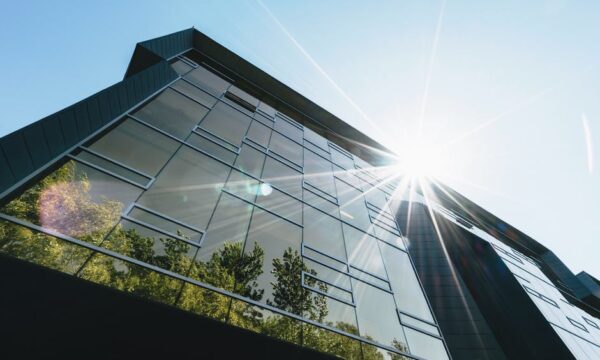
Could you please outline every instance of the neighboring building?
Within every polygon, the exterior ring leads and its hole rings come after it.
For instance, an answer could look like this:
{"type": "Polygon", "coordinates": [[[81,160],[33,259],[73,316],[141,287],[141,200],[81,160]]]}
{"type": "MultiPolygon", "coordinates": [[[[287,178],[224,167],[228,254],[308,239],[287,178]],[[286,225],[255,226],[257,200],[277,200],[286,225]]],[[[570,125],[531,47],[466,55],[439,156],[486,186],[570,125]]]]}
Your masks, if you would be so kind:
{"type": "Polygon", "coordinates": [[[194,29],[185,31],[137,44],[124,80],[74,105],[0,139],[0,246],[2,347],[0,354],[17,351],[21,357],[108,357],[293,358],[414,359],[599,358],[598,281],[584,272],[575,277],[550,251],[450,189],[433,183],[417,187],[395,173],[393,153],[194,29]]]}

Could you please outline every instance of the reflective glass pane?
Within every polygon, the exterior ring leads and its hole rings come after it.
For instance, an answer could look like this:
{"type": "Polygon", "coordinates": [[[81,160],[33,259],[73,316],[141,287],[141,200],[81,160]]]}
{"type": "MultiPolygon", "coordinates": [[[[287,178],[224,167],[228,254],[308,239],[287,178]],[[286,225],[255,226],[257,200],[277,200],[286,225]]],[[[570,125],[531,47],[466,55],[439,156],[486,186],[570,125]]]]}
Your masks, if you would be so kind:
{"type": "Polygon", "coordinates": [[[100,243],[104,237],[119,220],[122,211],[140,195],[141,189],[95,169],[74,161],[69,161],[15,198],[0,209],[2,213],[13,216],[50,230],[96,244],[100,243]]]}
{"type": "Polygon", "coordinates": [[[248,256],[262,257],[263,261],[262,272],[256,281],[258,284],[257,289],[264,291],[256,299],[271,305],[299,315],[307,308],[312,308],[316,306],[312,301],[309,290],[302,288],[301,281],[301,273],[303,265],[300,253],[301,235],[301,228],[260,209],[255,208],[252,218],[244,252],[248,256]]]}
{"type": "Polygon", "coordinates": [[[354,170],[354,162],[352,157],[334,147],[330,147],[330,151],[332,159],[333,162],[339,166],[347,170],[354,170]]]}
{"type": "Polygon", "coordinates": [[[126,262],[101,254],[97,253],[87,262],[85,266],[79,274],[81,278],[120,290],[131,293],[137,296],[172,305],[174,302],[182,287],[183,282],[157,272],[148,269],[138,265],[126,262]]]}
{"type": "Polygon", "coordinates": [[[186,138],[195,127],[208,112],[207,108],[191,100],[171,89],[168,88],[132,115],[182,140],[186,138]]]}
{"type": "Polygon", "coordinates": [[[130,212],[126,215],[147,224],[158,227],[162,230],[199,244],[202,237],[202,232],[193,229],[189,227],[168,219],[161,215],[159,215],[148,210],[136,206],[132,208],[130,212]]]}
{"type": "Polygon", "coordinates": [[[239,147],[251,123],[251,118],[236,110],[225,103],[219,102],[215,106],[200,124],[200,127],[209,132],[225,140],[235,146],[239,147]]]}
{"type": "Polygon", "coordinates": [[[403,241],[402,238],[394,234],[389,231],[377,226],[374,226],[373,228],[376,236],[384,241],[402,249],[406,249],[403,241]]]}
{"type": "Polygon", "coordinates": [[[182,75],[193,69],[192,66],[189,65],[180,60],[177,60],[171,64],[172,68],[179,74],[177,75],[182,75]]]}
{"type": "Polygon", "coordinates": [[[133,168],[141,171],[154,177],[180,145],[179,143],[131,119],[127,119],[88,147],[93,150],[133,168]]]}
{"type": "Polygon", "coordinates": [[[352,282],[357,304],[356,309],[359,327],[361,336],[366,337],[368,336],[379,343],[394,347],[402,351],[408,352],[402,326],[400,324],[396,311],[394,301],[392,295],[360,281],[352,279],[352,282]]]}
{"type": "Polygon", "coordinates": [[[123,177],[134,182],[143,186],[145,186],[150,182],[150,178],[144,176],[125,167],[116,164],[92,153],[84,150],[77,152],[76,157],[84,161],[98,166],[113,173],[123,177]]]}
{"type": "Polygon", "coordinates": [[[312,130],[306,127],[304,127],[304,138],[323,150],[328,152],[329,147],[326,139],[312,130]]]}
{"type": "Polygon", "coordinates": [[[433,322],[433,318],[413,268],[407,254],[393,247],[383,243],[379,243],[392,288],[397,305],[402,311],[411,314],[428,321],[433,322]]]}
{"type": "Polygon", "coordinates": [[[299,198],[302,196],[302,174],[289,166],[269,156],[267,156],[264,166],[263,174],[261,178],[266,182],[289,194],[299,198]]]}
{"type": "Polygon", "coordinates": [[[270,149],[285,159],[290,161],[298,166],[302,166],[303,161],[302,158],[303,157],[302,146],[294,142],[280,134],[275,132],[272,133],[270,144],[270,149]]]}
{"type": "Polygon", "coordinates": [[[329,200],[325,199],[323,194],[318,195],[314,189],[304,189],[303,194],[303,198],[304,202],[333,216],[339,218],[340,216],[339,211],[339,207],[334,203],[329,200]]]}
{"type": "Polygon", "coordinates": [[[439,360],[445,360],[449,359],[442,341],[441,340],[417,331],[406,327],[405,326],[404,330],[410,349],[410,353],[426,359],[439,360]]]}
{"type": "Polygon", "coordinates": [[[302,203],[296,199],[272,187],[266,183],[260,184],[260,186],[256,203],[280,216],[281,216],[294,222],[300,224],[302,223],[302,203]]]}
{"type": "Polygon", "coordinates": [[[313,311],[306,314],[305,317],[310,319],[347,332],[358,335],[358,328],[356,322],[356,314],[353,306],[344,303],[323,295],[314,292],[310,295],[314,296],[312,302],[317,305],[313,311]]]}
{"type": "Polygon", "coordinates": [[[375,238],[352,227],[345,224],[343,224],[343,231],[350,265],[352,265],[358,268],[383,278],[387,278],[380,252],[375,238]]]}
{"type": "Polygon", "coordinates": [[[425,331],[439,336],[441,334],[440,333],[437,327],[424,322],[409,316],[402,314],[400,314],[401,322],[405,325],[407,325],[418,328],[425,331]]]}
{"type": "Polygon", "coordinates": [[[127,220],[122,220],[101,245],[106,248],[124,255],[167,270],[178,273],[182,275],[186,275],[198,248],[180,240],[171,237],[146,227],[127,220]]]}
{"type": "Polygon", "coordinates": [[[184,76],[185,78],[197,85],[211,94],[218,97],[223,94],[229,85],[229,83],[206,69],[202,67],[199,67],[184,76]]]}
{"type": "Polygon", "coordinates": [[[260,102],[258,106],[259,111],[260,110],[271,117],[275,117],[276,111],[274,108],[267,104],[263,102],[260,102]]]}
{"type": "Polygon", "coordinates": [[[67,242],[55,237],[41,233],[11,222],[0,220],[0,253],[1,253],[69,274],[74,274],[91,255],[91,251],[84,248],[67,242]]]}
{"type": "Polygon", "coordinates": [[[304,149],[304,180],[317,188],[326,194],[331,194],[335,200],[335,188],[332,171],[332,166],[330,162],[317,155],[311,151],[304,149]]]}
{"type": "Polygon", "coordinates": [[[274,129],[290,138],[298,143],[302,143],[303,137],[303,130],[294,124],[287,120],[279,116],[278,115],[275,119],[274,129]]]}
{"type": "Polygon", "coordinates": [[[225,321],[230,309],[231,298],[227,296],[218,293],[192,284],[186,283],[183,288],[180,295],[176,306],[184,310],[190,311],[200,315],[221,321],[225,321]]]}
{"type": "Polygon", "coordinates": [[[158,177],[150,189],[140,198],[139,203],[154,210],[204,230],[215,206],[223,185],[229,173],[229,167],[207,156],[187,147],[182,147],[174,156],[158,177]]]}
{"type": "Polygon", "coordinates": [[[336,185],[338,197],[338,201],[340,205],[340,213],[343,220],[360,228],[366,231],[368,231],[371,225],[371,221],[365,203],[364,198],[361,192],[348,185],[341,181],[336,180],[336,185]]]}
{"type": "Polygon", "coordinates": [[[257,107],[259,103],[258,99],[257,99],[251,95],[235,86],[231,86],[228,91],[245,101],[254,106],[257,107]]]}
{"type": "Polygon", "coordinates": [[[187,143],[229,164],[233,164],[236,158],[237,154],[229,149],[222,146],[216,143],[210,139],[204,136],[200,135],[196,133],[192,133],[185,143],[187,143]]]}
{"type": "Polygon", "coordinates": [[[235,162],[235,167],[250,174],[255,177],[259,178],[261,176],[265,159],[265,154],[262,152],[246,144],[242,144],[239,154],[235,162]]]}
{"type": "Polygon", "coordinates": [[[303,234],[304,244],[308,245],[314,249],[318,250],[343,261],[346,261],[346,254],[342,232],[342,226],[340,221],[326,215],[319,211],[308,206],[304,206],[304,230],[303,234]]]}
{"type": "Polygon", "coordinates": [[[191,84],[183,80],[179,80],[170,86],[195,100],[206,107],[211,108],[216,103],[217,99],[206,92],[191,84]]]}
{"type": "Polygon", "coordinates": [[[257,193],[260,187],[259,181],[255,179],[236,170],[232,170],[225,187],[225,189],[250,202],[254,202],[257,193]]]}
{"type": "Polygon", "coordinates": [[[267,148],[268,146],[271,134],[271,129],[268,127],[255,120],[253,120],[251,125],[249,129],[246,137],[262,147],[267,148]]]}
{"type": "MultiPolygon", "coordinates": [[[[303,324],[303,346],[344,359],[363,359],[359,341],[343,335],[309,324],[303,324]]],[[[356,330],[355,325],[349,322],[340,322],[335,323],[340,330],[351,333],[356,330]]]]}

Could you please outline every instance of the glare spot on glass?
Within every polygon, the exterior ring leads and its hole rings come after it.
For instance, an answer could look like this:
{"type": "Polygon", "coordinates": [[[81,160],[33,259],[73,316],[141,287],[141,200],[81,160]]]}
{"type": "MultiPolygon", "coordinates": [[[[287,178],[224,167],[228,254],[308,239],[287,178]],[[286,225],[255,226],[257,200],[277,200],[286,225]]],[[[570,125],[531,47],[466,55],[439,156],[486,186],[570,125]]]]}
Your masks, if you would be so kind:
{"type": "Polygon", "coordinates": [[[354,217],[350,214],[342,210],[340,210],[340,214],[350,219],[354,219],[354,217]]]}
{"type": "Polygon", "coordinates": [[[259,188],[260,192],[260,195],[265,196],[267,196],[271,194],[273,190],[271,185],[267,183],[262,183],[259,188]]]}

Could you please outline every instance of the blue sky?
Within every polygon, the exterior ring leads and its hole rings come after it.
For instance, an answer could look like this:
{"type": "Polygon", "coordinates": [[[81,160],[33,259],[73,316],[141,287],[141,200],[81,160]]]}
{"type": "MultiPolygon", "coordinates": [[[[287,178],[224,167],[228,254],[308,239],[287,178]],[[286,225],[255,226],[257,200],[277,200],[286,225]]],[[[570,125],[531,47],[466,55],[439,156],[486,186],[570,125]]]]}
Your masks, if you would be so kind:
{"type": "Polygon", "coordinates": [[[63,108],[122,79],[135,43],[193,26],[400,154],[401,158],[414,156],[416,146],[436,158],[438,178],[556,252],[575,273],[583,269],[598,277],[600,273],[600,163],[600,24],[600,1],[569,1],[555,0],[482,2],[478,1],[313,1],[121,1],[83,2],[57,1],[4,2],[0,20],[0,137],[63,108]]]}

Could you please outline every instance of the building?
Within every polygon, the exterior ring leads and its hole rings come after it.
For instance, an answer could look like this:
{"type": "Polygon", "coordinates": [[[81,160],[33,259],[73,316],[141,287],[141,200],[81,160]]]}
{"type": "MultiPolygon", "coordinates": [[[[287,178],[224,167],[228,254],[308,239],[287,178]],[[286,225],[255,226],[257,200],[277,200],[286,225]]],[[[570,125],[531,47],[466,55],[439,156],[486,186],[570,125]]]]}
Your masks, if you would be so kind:
{"type": "Polygon", "coordinates": [[[206,358],[269,358],[442,359],[565,358],[591,359],[599,357],[598,281],[586,273],[574,276],[551,251],[443,185],[410,182],[396,173],[390,151],[193,28],[137,44],[124,80],[78,103],[0,139],[0,264],[2,276],[2,353],[16,352],[23,357],[156,357],[194,356],[206,358]]]}

